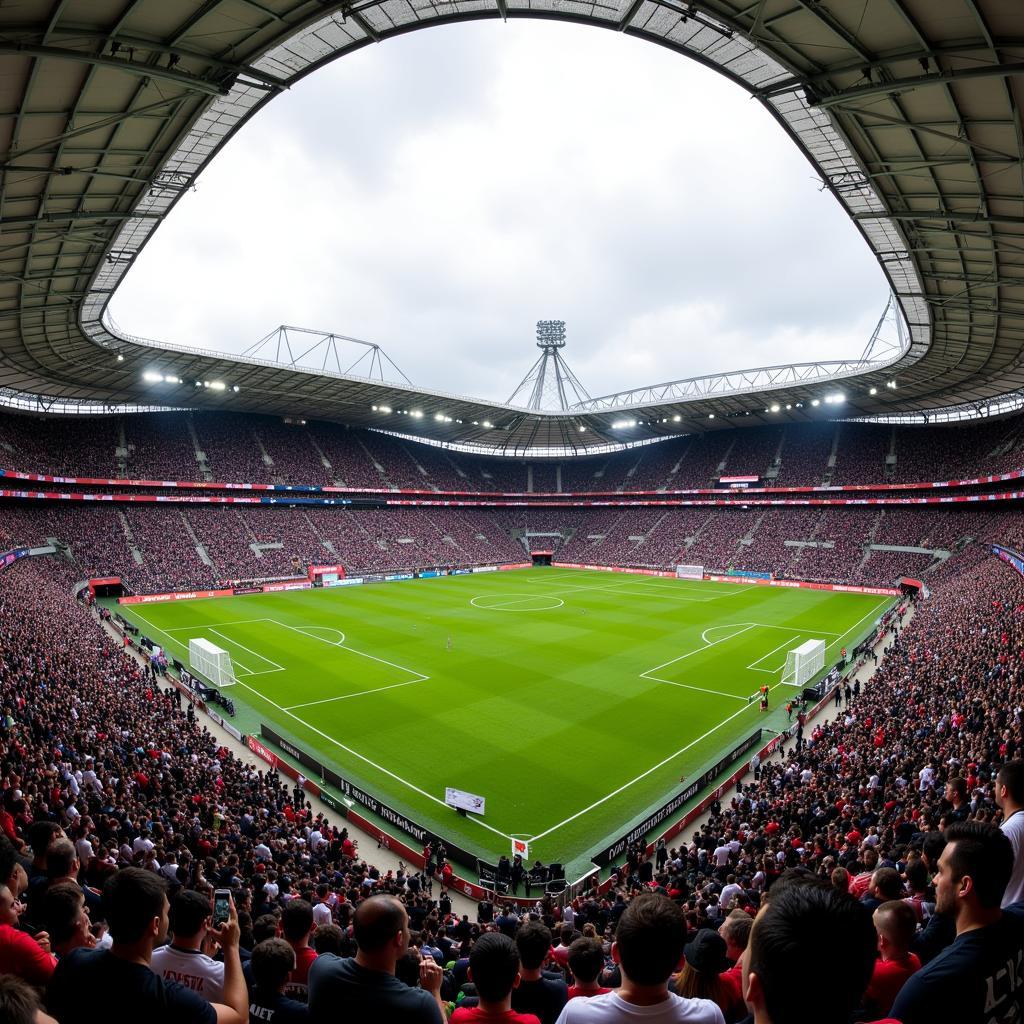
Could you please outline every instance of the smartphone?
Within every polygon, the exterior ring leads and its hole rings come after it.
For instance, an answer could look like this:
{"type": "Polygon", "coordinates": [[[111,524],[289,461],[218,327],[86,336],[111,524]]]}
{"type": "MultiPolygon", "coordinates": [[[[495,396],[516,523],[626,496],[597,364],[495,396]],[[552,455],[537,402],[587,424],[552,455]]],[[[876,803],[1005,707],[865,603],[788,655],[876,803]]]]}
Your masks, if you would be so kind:
{"type": "Polygon", "coordinates": [[[216,889],[214,896],[213,923],[214,927],[219,927],[228,921],[230,914],[230,906],[231,894],[229,889],[216,889]]]}

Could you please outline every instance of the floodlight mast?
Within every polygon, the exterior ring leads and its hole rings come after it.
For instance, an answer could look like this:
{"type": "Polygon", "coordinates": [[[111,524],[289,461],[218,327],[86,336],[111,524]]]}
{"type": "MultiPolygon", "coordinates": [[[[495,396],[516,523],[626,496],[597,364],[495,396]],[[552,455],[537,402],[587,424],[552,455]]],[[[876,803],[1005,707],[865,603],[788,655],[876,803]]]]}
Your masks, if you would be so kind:
{"type": "Polygon", "coordinates": [[[554,410],[565,411],[578,402],[589,400],[590,396],[568,365],[560,351],[566,344],[566,323],[560,320],[543,320],[536,323],[536,346],[541,349],[541,355],[531,368],[507,401],[507,405],[516,405],[519,397],[528,393],[525,407],[532,410],[554,410]]]}

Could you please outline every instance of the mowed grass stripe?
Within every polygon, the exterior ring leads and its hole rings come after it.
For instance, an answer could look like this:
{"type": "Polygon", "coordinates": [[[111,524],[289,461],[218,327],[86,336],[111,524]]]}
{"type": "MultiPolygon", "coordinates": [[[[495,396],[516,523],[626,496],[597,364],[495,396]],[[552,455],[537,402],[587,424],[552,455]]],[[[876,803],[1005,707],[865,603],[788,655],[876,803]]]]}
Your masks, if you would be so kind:
{"type": "MultiPolygon", "coordinates": [[[[449,784],[487,796],[487,823],[505,834],[541,835],[693,742],[684,754],[538,842],[537,857],[566,860],[593,848],[641,811],[677,792],[679,775],[693,772],[761,723],[756,704],[706,739],[695,741],[737,711],[737,699],[778,680],[747,668],[791,636],[835,639],[862,620],[861,631],[871,623],[878,597],[665,579],[634,584],[620,574],[560,570],[486,574],[388,584],[147,606],[138,616],[170,631],[169,645],[186,651],[190,628],[212,627],[280,664],[284,671],[243,679],[265,698],[240,688],[232,694],[338,768],[426,825],[491,855],[505,851],[501,840],[434,803],[449,784]],[[502,601],[556,594],[565,604],[545,611],[488,610],[471,605],[473,597],[502,601]],[[404,672],[295,631],[301,629],[343,632],[346,646],[403,667],[404,672]],[[654,675],[732,694],[722,697],[642,678],[642,673],[691,652],[699,652],[654,675]],[[377,772],[325,739],[325,734],[393,773],[377,772]],[[430,677],[423,685],[395,686],[410,679],[409,671],[430,677]],[[749,622],[759,624],[736,638],[731,635],[749,622]],[[724,641],[706,649],[703,635],[724,641]],[[355,699],[330,699],[378,688],[355,699]],[[302,719],[282,715],[270,701],[302,719]]],[[[785,646],[761,666],[784,661],[785,646]]]]}

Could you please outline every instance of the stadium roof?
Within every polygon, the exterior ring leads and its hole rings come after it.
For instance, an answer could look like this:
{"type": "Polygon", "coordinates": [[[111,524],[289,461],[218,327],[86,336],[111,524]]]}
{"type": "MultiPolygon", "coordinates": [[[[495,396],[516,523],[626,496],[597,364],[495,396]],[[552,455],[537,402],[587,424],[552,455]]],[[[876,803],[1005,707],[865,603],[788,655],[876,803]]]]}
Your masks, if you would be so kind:
{"type": "Polygon", "coordinates": [[[999,0],[441,0],[76,0],[24,0],[0,8],[2,143],[0,198],[0,389],[39,408],[90,403],[222,408],[324,418],[512,452],[597,446],[698,429],[836,415],[823,399],[842,392],[844,417],[983,404],[1024,387],[1024,6],[999,0]],[[905,352],[867,371],[858,361],[720,375],[593,400],[568,414],[517,410],[500,404],[130,338],[104,319],[108,300],[143,245],[225,140],[262,105],[306,73],[362,46],[429,25],[489,17],[553,18],[597,25],[667,46],[727,75],[759,99],[806,154],[872,249],[900,302],[909,331],[905,352]]]}

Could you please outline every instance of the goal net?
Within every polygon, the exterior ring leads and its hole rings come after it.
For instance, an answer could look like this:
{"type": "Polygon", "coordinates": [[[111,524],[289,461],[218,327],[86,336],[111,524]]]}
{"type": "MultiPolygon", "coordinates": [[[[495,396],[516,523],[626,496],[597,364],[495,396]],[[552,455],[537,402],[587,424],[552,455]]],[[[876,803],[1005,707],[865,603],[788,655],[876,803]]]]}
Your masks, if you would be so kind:
{"type": "Polygon", "coordinates": [[[797,686],[802,686],[810,682],[818,672],[824,668],[826,643],[822,640],[809,640],[800,646],[788,652],[781,683],[797,686]]]}
{"type": "Polygon", "coordinates": [[[676,565],[676,578],[691,579],[703,579],[704,569],[704,565],[676,565]]]}
{"type": "Polygon", "coordinates": [[[202,638],[192,638],[189,643],[189,667],[192,672],[205,678],[218,687],[230,686],[236,683],[229,653],[202,638]]]}

